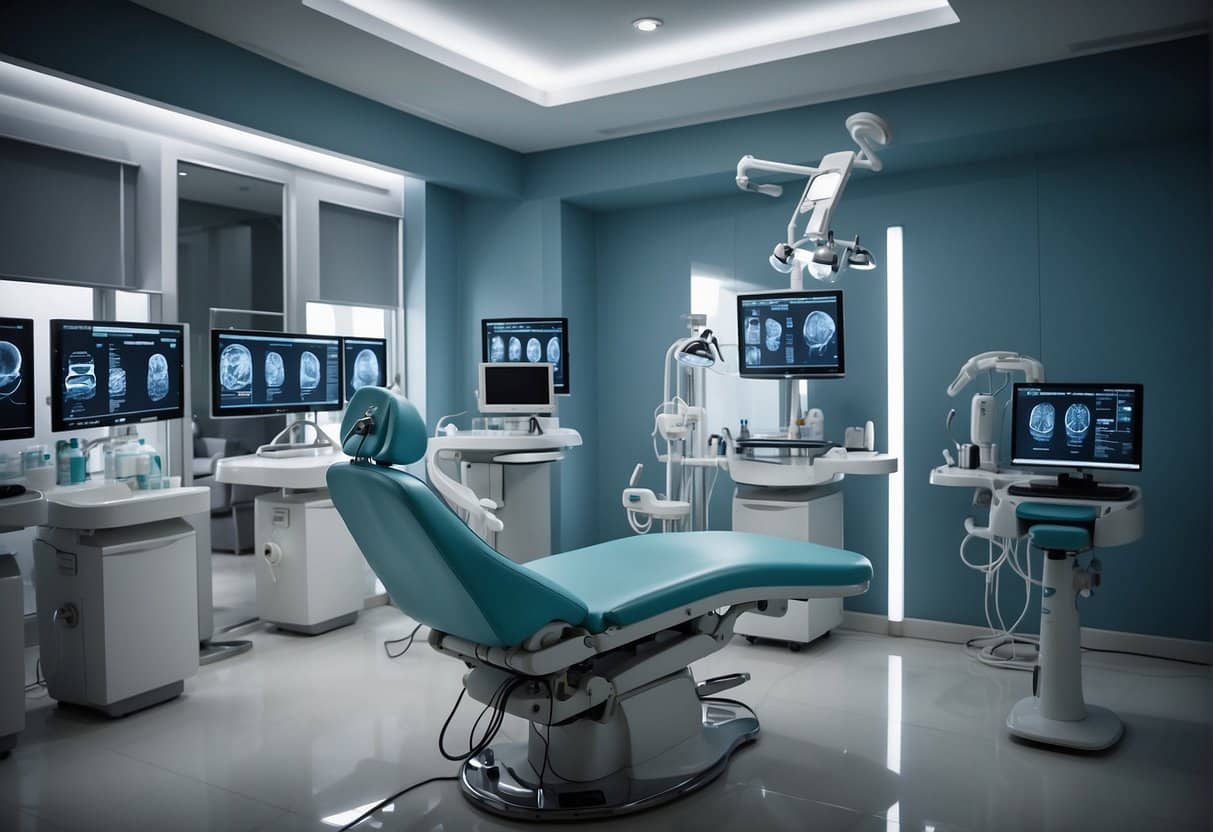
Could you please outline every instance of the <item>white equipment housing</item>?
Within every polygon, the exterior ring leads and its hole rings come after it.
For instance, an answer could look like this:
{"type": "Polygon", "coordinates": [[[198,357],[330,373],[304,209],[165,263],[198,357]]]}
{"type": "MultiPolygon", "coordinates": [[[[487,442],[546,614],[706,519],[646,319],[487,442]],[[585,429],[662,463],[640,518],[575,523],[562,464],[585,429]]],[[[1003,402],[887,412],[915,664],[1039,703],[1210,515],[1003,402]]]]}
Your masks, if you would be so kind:
{"type": "Polygon", "coordinates": [[[15,556],[3,553],[0,557],[0,758],[7,757],[17,742],[19,733],[25,729],[25,718],[24,606],[24,596],[20,571],[15,556]]]}

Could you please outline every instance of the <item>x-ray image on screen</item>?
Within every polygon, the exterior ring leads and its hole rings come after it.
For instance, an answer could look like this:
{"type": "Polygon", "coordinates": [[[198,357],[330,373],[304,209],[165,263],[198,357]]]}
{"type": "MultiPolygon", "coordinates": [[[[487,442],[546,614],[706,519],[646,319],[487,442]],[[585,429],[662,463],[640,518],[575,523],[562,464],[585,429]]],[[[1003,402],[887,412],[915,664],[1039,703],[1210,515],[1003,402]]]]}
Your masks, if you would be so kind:
{"type": "Polygon", "coordinates": [[[1012,462],[1017,465],[1140,470],[1143,399],[1143,387],[1135,384],[1106,385],[1051,383],[1029,384],[1015,384],[1012,401],[1012,462]]]}
{"type": "Polygon", "coordinates": [[[29,319],[0,318],[0,440],[34,437],[35,425],[33,378],[34,366],[33,343],[33,321],[29,319]]]}
{"type": "Polygon", "coordinates": [[[387,340],[380,338],[343,337],[342,341],[346,382],[345,395],[347,401],[351,399],[357,390],[369,386],[384,387],[387,383],[387,340]]]}
{"type": "Polygon", "coordinates": [[[52,428],[56,431],[178,418],[183,417],[184,351],[184,327],[174,324],[55,320],[51,322],[52,369],[52,428]]]}
{"type": "Polygon", "coordinates": [[[554,388],[557,394],[569,394],[569,367],[568,324],[566,318],[501,318],[482,320],[482,360],[491,363],[549,363],[553,365],[554,388]]]}
{"type": "Polygon", "coordinates": [[[818,376],[837,377],[845,374],[842,292],[832,290],[816,292],[773,292],[737,296],[738,331],[743,335],[739,346],[740,376],[787,378],[818,376]]]}
{"type": "Polygon", "coordinates": [[[229,330],[212,330],[212,413],[215,417],[244,416],[340,409],[342,402],[342,358],[340,337],[229,330]]]}

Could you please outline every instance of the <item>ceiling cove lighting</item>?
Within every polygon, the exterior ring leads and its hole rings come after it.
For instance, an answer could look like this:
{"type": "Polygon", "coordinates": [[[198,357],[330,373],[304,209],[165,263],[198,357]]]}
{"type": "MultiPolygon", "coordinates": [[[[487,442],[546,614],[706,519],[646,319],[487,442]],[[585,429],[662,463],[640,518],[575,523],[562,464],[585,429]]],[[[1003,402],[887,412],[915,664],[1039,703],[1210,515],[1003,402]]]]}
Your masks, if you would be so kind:
{"type": "MultiPolygon", "coordinates": [[[[634,38],[572,57],[558,49],[547,49],[533,35],[503,32],[478,16],[463,13],[465,4],[449,4],[428,0],[301,0],[310,9],[543,107],[558,106],[937,28],[960,22],[947,0],[828,0],[798,4],[782,12],[755,14],[739,25],[708,27],[676,27],[657,40],[646,40],[640,49],[634,38]]],[[[554,23],[576,24],[577,4],[563,4],[554,23]]],[[[641,21],[661,21],[655,18],[640,18],[632,25],[642,32],[641,21]]]]}
{"type": "Polygon", "coordinates": [[[637,30],[644,33],[649,33],[654,32],[662,26],[664,22],[660,19],[651,17],[642,17],[632,21],[632,26],[637,30]]]}

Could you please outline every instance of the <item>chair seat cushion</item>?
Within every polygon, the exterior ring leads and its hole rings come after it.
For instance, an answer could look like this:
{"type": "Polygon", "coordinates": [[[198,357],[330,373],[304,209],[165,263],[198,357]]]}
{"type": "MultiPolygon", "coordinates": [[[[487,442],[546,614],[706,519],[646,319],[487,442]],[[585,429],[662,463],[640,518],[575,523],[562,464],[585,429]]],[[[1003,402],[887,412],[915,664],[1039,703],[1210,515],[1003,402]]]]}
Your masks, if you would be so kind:
{"type": "Polygon", "coordinates": [[[1086,525],[1094,523],[1098,516],[1098,511],[1095,506],[1040,502],[1024,502],[1016,506],[1016,515],[1018,519],[1030,523],[1049,523],[1059,525],[1086,525]]]}
{"type": "Polygon", "coordinates": [[[1091,548],[1091,533],[1084,527],[1041,523],[1032,526],[1030,530],[1030,537],[1032,544],[1041,549],[1065,552],[1079,552],[1091,548]]]}
{"type": "MultiPolygon", "coordinates": [[[[761,588],[804,588],[811,587],[854,588],[850,595],[864,591],[873,574],[870,561],[862,555],[821,545],[749,533],[733,532],[693,532],[658,534],[620,539],[532,561],[523,566],[546,577],[586,605],[589,614],[581,624],[595,634],[612,626],[623,627],[690,603],[731,591],[761,588]]],[[[772,598],[795,597],[773,594],[772,598]]]]}

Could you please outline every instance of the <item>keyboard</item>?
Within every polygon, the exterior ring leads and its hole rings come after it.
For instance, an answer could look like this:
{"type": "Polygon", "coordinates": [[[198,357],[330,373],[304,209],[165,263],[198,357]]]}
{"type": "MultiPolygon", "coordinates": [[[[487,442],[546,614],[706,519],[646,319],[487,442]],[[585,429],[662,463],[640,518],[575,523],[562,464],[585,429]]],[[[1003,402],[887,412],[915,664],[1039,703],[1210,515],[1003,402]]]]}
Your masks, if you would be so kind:
{"type": "Polygon", "coordinates": [[[1132,498],[1133,490],[1127,486],[1105,485],[1094,485],[1078,489],[1071,486],[1062,486],[1050,483],[1011,484],[1008,489],[1009,495],[1032,497],[1110,502],[1126,501],[1132,498]]]}

